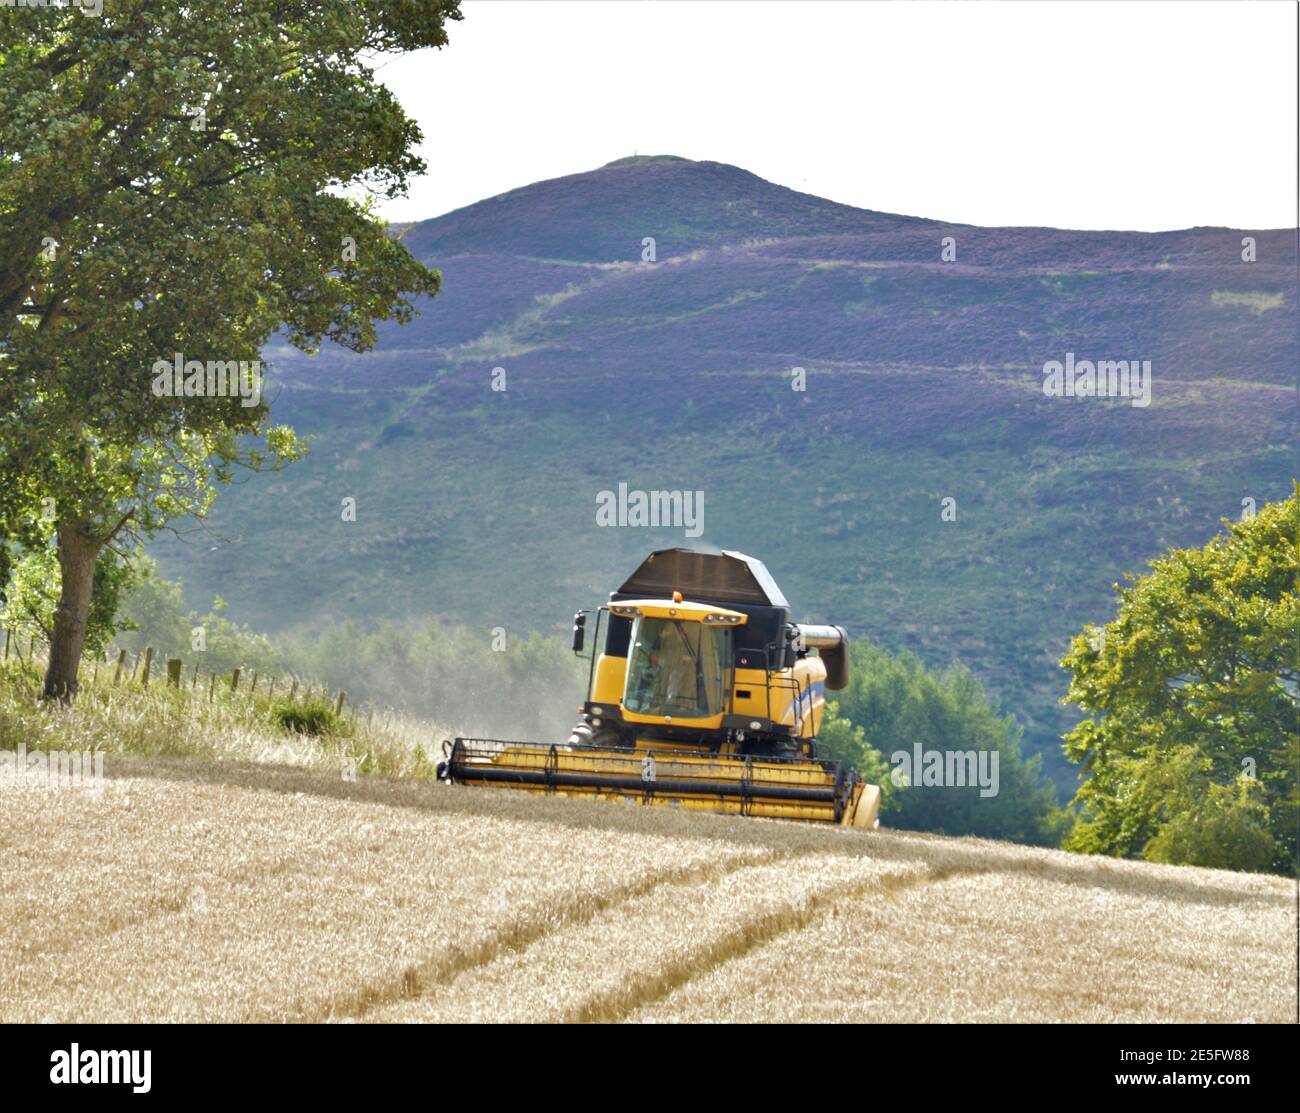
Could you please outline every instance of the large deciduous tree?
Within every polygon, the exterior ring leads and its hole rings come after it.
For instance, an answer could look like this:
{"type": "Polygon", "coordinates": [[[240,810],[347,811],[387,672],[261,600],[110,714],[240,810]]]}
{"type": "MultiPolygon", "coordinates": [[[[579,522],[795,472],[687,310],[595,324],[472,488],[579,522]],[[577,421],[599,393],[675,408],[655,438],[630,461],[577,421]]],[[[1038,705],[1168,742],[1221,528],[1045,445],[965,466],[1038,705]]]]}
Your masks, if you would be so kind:
{"type": "Polygon", "coordinates": [[[1150,564],[1150,572],[1119,589],[1119,612],[1108,625],[1079,634],[1062,664],[1074,674],[1066,697],[1090,714],[1066,736],[1066,753],[1088,775],[1077,796],[1083,815],[1066,845],[1075,850],[1229,868],[1296,871],[1297,779],[1300,775],[1300,504],[1299,487],[1289,499],[1265,506],[1254,518],[1233,523],[1201,549],[1174,550],[1150,564]]]}
{"type": "Polygon", "coordinates": [[[413,258],[357,195],[396,196],[425,165],[412,153],[421,131],[373,74],[377,55],[444,45],[447,21],[461,18],[453,0],[108,0],[100,17],[78,8],[0,8],[0,530],[0,542],[29,540],[44,520],[57,537],[61,582],[45,685],[46,696],[73,696],[100,554],[186,515],[202,515],[236,467],[276,468],[302,450],[291,430],[274,426],[254,374],[263,345],[278,330],[305,352],[329,340],[358,351],[374,345],[377,320],[409,320],[415,296],[436,294],[440,277],[413,258]],[[182,393],[168,392],[154,365],[175,360],[217,366],[216,376],[185,376],[182,393]],[[228,370],[242,361],[248,367],[235,390],[228,370]]]}

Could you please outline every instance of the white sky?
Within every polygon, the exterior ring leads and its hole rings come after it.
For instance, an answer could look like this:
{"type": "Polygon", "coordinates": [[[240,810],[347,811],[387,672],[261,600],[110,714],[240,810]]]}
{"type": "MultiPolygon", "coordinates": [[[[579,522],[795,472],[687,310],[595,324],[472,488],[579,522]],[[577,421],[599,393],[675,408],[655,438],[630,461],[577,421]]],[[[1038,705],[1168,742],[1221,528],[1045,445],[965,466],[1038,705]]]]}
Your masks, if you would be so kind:
{"type": "Polygon", "coordinates": [[[1211,224],[1246,229],[1294,227],[1296,203],[1297,7],[1290,2],[1071,2],[951,3],[856,0],[467,0],[447,48],[389,60],[379,74],[423,127],[429,173],[413,185],[409,199],[385,205],[383,215],[396,220],[428,218],[530,182],[590,169],[634,152],[730,162],[780,184],[860,207],[977,224],[1156,230],[1211,224]]]}

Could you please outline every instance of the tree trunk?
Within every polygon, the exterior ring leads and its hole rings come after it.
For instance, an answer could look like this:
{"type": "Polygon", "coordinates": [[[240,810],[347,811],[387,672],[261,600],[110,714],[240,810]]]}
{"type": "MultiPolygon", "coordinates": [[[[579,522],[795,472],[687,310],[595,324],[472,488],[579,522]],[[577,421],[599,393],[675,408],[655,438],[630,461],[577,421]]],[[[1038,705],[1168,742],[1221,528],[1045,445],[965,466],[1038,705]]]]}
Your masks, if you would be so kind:
{"type": "Polygon", "coordinates": [[[86,634],[96,563],[100,546],[82,527],[82,522],[60,523],[58,529],[61,594],[54,616],[53,632],[44,684],[44,698],[70,702],[78,691],[78,670],[86,634]]]}

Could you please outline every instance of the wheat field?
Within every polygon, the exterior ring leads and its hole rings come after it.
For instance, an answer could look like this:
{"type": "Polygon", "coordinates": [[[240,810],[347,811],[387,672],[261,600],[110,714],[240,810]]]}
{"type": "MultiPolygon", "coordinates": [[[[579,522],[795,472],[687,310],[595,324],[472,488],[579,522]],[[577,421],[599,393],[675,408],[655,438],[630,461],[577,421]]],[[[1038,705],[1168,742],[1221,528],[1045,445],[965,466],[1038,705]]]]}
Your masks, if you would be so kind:
{"type": "Polygon", "coordinates": [[[564,1021],[1294,1021],[1296,1013],[1295,887],[1282,878],[1088,858],[992,842],[883,831],[867,833],[377,778],[348,781],[318,769],[184,758],[115,756],[99,791],[0,783],[0,919],[10,960],[0,965],[0,1021],[296,1021],[319,1022],[564,1021]]]}

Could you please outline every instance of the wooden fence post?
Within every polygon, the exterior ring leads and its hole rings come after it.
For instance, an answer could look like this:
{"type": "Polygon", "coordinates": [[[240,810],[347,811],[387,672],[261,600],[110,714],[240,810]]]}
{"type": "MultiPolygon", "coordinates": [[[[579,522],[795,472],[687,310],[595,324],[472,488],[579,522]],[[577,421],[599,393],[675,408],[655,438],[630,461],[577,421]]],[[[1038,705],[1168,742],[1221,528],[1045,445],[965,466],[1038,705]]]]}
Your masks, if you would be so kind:
{"type": "Polygon", "coordinates": [[[120,650],[116,666],[115,674],[113,684],[117,685],[120,681],[127,655],[127,650],[120,650]]]}
{"type": "Polygon", "coordinates": [[[213,701],[215,686],[216,674],[214,673],[210,675],[209,702],[213,701]]]}
{"type": "Polygon", "coordinates": [[[250,690],[250,694],[255,694],[259,676],[259,674],[256,670],[253,674],[250,690]]]}
{"type": "Polygon", "coordinates": [[[7,661],[9,654],[10,646],[11,632],[7,630],[5,632],[5,641],[3,655],[3,659],[7,661]]]}
{"type": "Polygon", "coordinates": [[[346,694],[344,691],[340,691],[335,706],[335,712],[336,716],[341,716],[345,701],[346,694]]]}
{"type": "Polygon", "coordinates": [[[233,669],[231,679],[231,691],[233,692],[237,690],[241,673],[241,668],[237,667],[233,669]]]}
{"type": "Polygon", "coordinates": [[[191,688],[193,690],[196,686],[197,682],[198,668],[197,662],[194,666],[191,688]]]}
{"type": "Polygon", "coordinates": [[[169,658],[167,662],[168,683],[170,687],[179,688],[182,673],[183,663],[180,658],[169,658]]]}
{"type": "Polygon", "coordinates": [[[153,647],[146,647],[142,676],[142,685],[147,688],[149,680],[151,667],[154,651],[153,647]]]}

